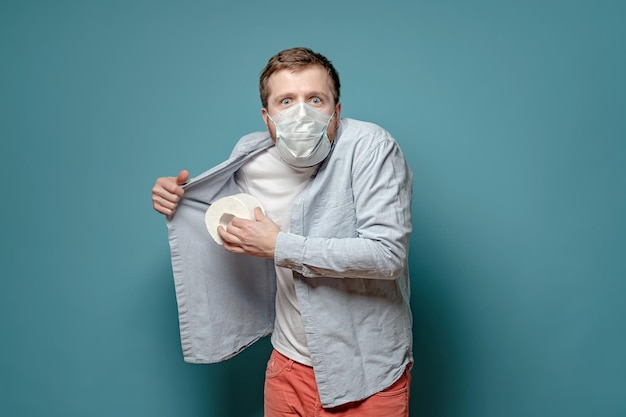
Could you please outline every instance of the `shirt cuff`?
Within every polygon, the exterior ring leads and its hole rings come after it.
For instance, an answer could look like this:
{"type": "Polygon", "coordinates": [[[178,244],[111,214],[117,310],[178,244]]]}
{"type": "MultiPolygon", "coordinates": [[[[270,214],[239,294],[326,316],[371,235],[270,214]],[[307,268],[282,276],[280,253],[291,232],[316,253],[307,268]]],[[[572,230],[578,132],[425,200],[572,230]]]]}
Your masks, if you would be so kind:
{"type": "Polygon", "coordinates": [[[300,271],[302,267],[305,241],[305,237],[289,233],[279,232],[276,242],[274,258],[275,265],[278,266],[295,270],[300,271]]]}

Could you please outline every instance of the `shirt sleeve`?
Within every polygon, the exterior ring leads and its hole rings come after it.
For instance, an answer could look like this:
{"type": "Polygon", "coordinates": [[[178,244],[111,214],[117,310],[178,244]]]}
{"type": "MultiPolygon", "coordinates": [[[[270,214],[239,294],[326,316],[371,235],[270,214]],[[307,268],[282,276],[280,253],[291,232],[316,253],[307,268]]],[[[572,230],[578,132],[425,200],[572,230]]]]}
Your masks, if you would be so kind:
{"type": "MultiPolygon", "coordinates": [[[[313,237],[281,232],[277,239],[275,254],[276,265],[292,269],[305,277],[361,278],[382,279],[396,279],[406,268],[409,237],[412,229],[411,220],[412,176],[400,149],[394,140],[388,139],[380,142],[368,152],[364,152],[354,163],[351,181],[356,221],[352,233],[353,237],[313,237]]],[[[317,217],[324,216],[319,211],[317,217]]]]}

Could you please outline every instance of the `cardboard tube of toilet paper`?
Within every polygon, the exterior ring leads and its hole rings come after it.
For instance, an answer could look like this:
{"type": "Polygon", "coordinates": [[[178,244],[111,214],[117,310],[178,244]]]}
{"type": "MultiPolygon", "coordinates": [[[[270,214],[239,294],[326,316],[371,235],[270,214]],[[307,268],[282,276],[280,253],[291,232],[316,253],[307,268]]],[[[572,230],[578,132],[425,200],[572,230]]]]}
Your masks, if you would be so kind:
{"type": "Polygon", "coordinates": [[[209,233],[216,243],[223,245],[223,241],[219,235],[217,230],[219,226],[226,228],[227,224],[231,221],[233,217],[237,217],[255,221],[254,208],[259,207],[263,210],[259,201],[254,197],[245,193],[241,193],[235,195],[224,197],[216,201],[210,205],[205,214],[205,224],[209,233]]]}

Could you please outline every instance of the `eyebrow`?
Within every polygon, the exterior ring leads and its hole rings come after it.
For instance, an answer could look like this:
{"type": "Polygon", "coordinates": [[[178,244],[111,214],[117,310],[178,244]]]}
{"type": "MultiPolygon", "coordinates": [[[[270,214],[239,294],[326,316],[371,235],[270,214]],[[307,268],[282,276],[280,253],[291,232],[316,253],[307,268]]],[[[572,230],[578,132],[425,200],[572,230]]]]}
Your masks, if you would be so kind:
{"type": "MultiPolygon", "coordinates": [[[[332,93],[328,94],[320,91],[312,91],[314,92],[309,92],[305,95],[309,96],[318,96],[326,98],[329,98],[333,96],[332,93]]],[[[298,94],[299,93],[289,92],[284,92],[284,93],[276,95],[277,99],[294,96],[298,94]]]]}

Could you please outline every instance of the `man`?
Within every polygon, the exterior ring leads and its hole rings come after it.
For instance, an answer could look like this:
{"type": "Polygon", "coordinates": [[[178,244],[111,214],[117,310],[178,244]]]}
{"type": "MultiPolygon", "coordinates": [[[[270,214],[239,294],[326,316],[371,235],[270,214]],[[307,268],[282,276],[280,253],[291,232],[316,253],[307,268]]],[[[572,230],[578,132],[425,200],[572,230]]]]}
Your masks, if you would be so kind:
{"type": "Polygon", "coordinates": [[[412,354],[412,320],[409,304],[408,241],[411,230],[411,197],[412,175],[395,140],[385,130],[373,124],[341,117],[339,74],[327,58],[306,48],[291,48],[271,57],[260,77],[261,114],[268,132],[256,132],[241,138],[227,161],[191,180],[187,171],[157,180],[152,191],[153,207],[167,217],[183,349],[186,362],[209,363],[229,358],[269,333],[274,350],[267,365],[265,388],[265,416],[407,416],[412,354]],[[254,221],[236,217],[225,226],[217,229],[223,248],[212,240],[204,227],[204,212],[216,199],[243,192],[256,196],[264,209],[256,208],[254,221]]]}

